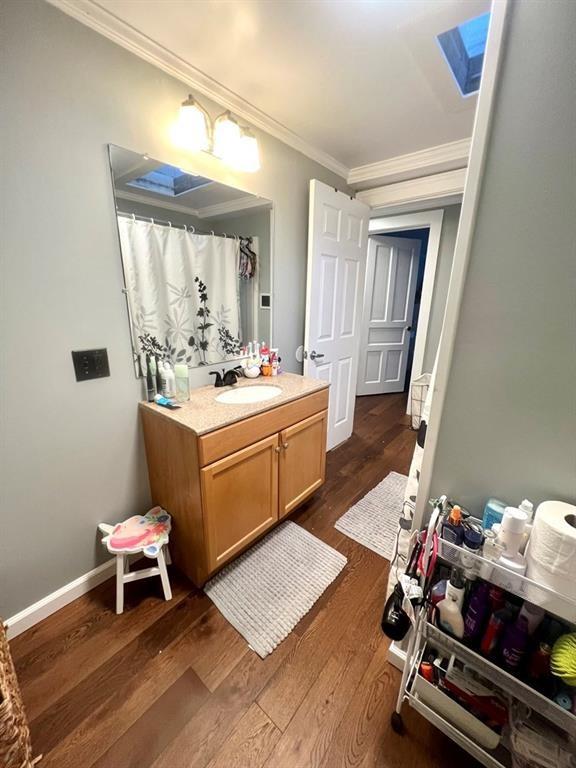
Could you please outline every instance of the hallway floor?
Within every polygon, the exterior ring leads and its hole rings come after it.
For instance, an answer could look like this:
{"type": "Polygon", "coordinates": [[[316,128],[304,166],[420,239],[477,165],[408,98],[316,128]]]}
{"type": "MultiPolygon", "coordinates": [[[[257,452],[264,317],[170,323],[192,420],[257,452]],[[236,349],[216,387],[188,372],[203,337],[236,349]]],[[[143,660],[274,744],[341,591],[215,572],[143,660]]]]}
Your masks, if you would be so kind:
{"type": "Polygon", "coordinates": [[[412,710],[405,709],[406,736],[394,735],[389,724],[401,676],[386,660],[388,643],[379,630],[389,563],[333,529],[334,523],[348,508],[391,471],[407,473],[415,440],[405,413],[405,394],[358,398],[353,437],[328,455],[327,484],[291,518],[347,556],[349,565],[289,637],[266,660],[261,660],[220,614],[206,596],[172,571],[173,601],[166,603],[155,580],[135,582],[127,587],[125,614],[114,614],[114,582],[110,580],[14,640],[11,644],[31,725],[35,755],[43,752],[42,768],[321,768],[415,768],[467,764],[474,762],[412,710]]]}

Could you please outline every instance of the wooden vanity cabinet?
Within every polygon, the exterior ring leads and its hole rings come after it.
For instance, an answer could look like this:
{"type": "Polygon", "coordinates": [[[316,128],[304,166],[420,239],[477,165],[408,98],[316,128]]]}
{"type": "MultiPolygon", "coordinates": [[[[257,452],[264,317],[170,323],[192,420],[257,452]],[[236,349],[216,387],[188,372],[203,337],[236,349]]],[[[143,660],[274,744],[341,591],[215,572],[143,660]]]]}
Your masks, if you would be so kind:
{"type": "Polygon", "coordinates": [[[141,412],[153,503],[165,508],[174,518],[170,546],[174,562],[197,586],[202,586],[209,577],[283,519],[321,486],[325,478],[328,390],[324,389],[199,436],[191,429],[159,410],[142,407],[141,412]]]}
{"type": "Polygon", "coordinates": [[[213,572],[275,524],[278,520],[278,435],[273,435],[201,469],[201,484],[208,570],[213,572]]]}

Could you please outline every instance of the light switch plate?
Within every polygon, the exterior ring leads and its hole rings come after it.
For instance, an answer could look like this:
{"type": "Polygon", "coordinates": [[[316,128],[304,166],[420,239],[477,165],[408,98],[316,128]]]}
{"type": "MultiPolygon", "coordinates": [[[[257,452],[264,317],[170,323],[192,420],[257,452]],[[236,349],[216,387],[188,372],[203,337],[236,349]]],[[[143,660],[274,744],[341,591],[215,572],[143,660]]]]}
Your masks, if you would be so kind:
{"type": "Polygon", "coordinates": [[[84,381],[97,378],[110,377],[110,372],[107,352],[107,348],[98,349],[79,351],[72,351],[72,355],[76,378],[77,381],[84,381]]]}

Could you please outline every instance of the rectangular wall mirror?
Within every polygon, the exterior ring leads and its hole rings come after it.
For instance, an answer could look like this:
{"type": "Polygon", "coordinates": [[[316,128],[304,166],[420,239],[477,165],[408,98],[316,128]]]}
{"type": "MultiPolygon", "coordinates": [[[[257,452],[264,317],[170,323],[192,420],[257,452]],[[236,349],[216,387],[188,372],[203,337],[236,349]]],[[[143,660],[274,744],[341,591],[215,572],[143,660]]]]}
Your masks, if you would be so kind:
{"type": "Polygon", "coordinates": [[[131,336],[137,376],[144,370],[144,348],[151,335],[162,349],[161,356],[173,363],[187,363],[189,368],[239,359],[250,340],[271,342],[271,304],[261,299],[271,294],[271,201],[120,147],[109,145],[109,152],[131,336]]]}

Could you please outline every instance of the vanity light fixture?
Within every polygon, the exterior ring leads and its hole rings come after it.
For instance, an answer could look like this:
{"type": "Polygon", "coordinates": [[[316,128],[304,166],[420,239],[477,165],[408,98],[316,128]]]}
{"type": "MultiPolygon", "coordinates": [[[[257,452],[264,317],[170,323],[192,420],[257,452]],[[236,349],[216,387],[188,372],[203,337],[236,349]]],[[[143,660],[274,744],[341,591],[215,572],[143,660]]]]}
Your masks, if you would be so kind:
{"type": "Polygon", "coordinates": [[[246,127],[241,129],[241,134],[239,142],[237,157],[234,166],[239,170],[247,172],[257,172],[260,168],[260,161],[258,143],[256,138],[250,129],[246,127]]]}
{"type": "Polygon", "coordinates": [[[189,95],[187,99],[182,103],[178,120],[173,127],[173,139],[177,145],[190,151],[205,151],[220,159],[228,165],[237,170],[247,172],[257,172],[261,167],[257,139],[248,127],[241,127],[228,110],[220,115],[213,124],[208,113],[196,100],[193,96],[189,95]]]}
{"type": "Polygon", "coordinates": [[[210,148],[210,119],[208,114],[198,103],[191,94],[181,105],[179,119],[176,128],[176,139],[181,146],[192,151],[208,151],[210,148]]]}
{"type": "Polygon", "coordinates": [[[230,112],[226,111],[216,119],[214,126],[213,154],[233,166],[236,164],[239,156],[241,133],[240,127],[236,121],[232,117],[230,112]]]}

